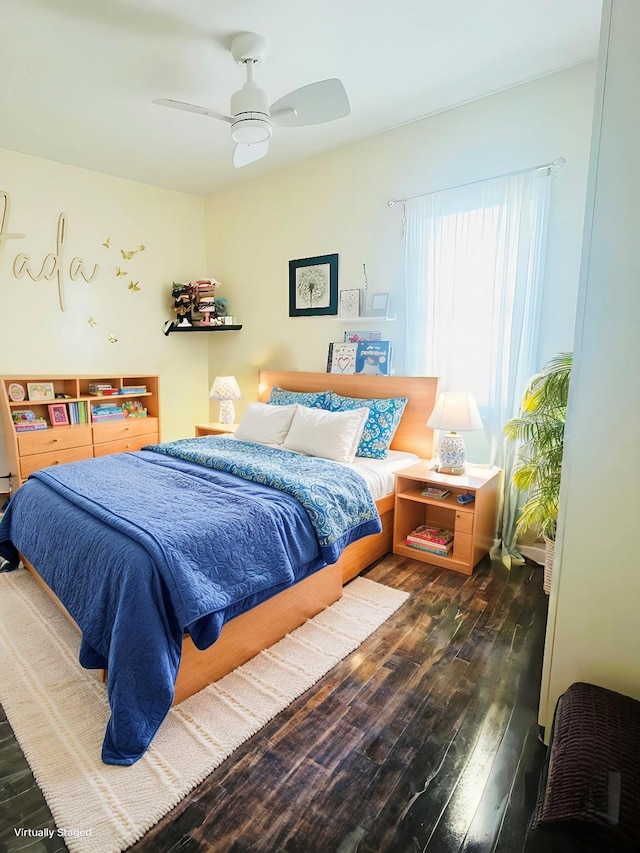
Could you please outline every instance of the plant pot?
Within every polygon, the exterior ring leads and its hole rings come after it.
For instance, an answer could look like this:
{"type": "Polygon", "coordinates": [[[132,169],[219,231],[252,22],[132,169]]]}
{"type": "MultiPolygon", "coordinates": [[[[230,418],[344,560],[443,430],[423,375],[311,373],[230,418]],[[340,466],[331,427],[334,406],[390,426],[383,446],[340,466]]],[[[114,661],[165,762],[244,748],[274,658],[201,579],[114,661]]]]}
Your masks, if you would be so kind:
{"type": "Polygon", "coordinates": [[[546,594],[550,593],[554,559],[555,551],[555,540],[552,540],[546,537],[543,537],[545,542],[545,557],[544,570],[543,589],[546,594]]]}

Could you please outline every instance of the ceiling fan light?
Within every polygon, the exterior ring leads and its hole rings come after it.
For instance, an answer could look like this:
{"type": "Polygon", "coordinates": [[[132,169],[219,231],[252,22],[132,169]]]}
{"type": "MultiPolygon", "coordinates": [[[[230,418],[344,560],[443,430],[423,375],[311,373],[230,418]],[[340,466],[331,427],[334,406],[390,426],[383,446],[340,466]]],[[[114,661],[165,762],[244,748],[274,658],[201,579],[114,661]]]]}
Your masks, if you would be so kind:
{"type": "Polygon", "coordinates": [[[234,141],[240,144],[256,144],[269,140],[272,134],[272,127],[270,121],[263,119],[248,118],[237,120],[232,126],[231,134],[234,141]]]}

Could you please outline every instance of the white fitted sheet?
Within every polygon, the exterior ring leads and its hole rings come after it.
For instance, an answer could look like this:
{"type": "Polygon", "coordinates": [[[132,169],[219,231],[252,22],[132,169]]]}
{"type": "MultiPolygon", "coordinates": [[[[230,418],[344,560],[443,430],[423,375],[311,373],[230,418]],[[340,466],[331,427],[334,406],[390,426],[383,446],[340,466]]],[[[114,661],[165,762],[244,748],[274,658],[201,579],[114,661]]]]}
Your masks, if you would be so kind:
{"type": "Polygon", "coordinates": [[[390,450],[386,459],[375,459],[356,457],[353,463],[342,463],[358,472],[365,480],[375,500],[378,500],[394,491],[394,473],[402,468],[415,464],[419,461],[419,457],[414,453],[390,450]]]}

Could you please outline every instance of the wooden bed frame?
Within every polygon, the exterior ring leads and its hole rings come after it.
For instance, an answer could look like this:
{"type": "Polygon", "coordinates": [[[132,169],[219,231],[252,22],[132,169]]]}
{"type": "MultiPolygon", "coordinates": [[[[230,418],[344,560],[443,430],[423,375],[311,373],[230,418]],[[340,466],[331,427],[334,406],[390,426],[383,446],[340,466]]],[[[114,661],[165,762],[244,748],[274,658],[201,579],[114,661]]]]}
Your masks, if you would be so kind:
{"type": "MultiPolygon", "coordinates": [[[[173,702],[177,704],[230,672],[263,650],[269,647],[341,597],[343,585],[372,563],[390,551],[392,541],[394,496],[390,494],[377,501],[383,528],[381,533],[369,536],[348,546],[336,563],[321,570],[226,623],[218,640],[207,650],[199,651],[188,636],[184,636],[181,662],[173,702]]],[[[388,377],[266,370],[259,373],[259,401],[266,402],[273,386],[293,391],[315,391],[332,390],[341,395],[365,398],[407,397],[408,403],[391,445],[392,449],[413,452],[423,458],[431,458],[433,434],[425,425],[435,403],[438,379],[431,377],[388,377]]],[[[65,608],[27,560],[22,558],[23,563],[39,583],[70,618],[65,608]]]]}

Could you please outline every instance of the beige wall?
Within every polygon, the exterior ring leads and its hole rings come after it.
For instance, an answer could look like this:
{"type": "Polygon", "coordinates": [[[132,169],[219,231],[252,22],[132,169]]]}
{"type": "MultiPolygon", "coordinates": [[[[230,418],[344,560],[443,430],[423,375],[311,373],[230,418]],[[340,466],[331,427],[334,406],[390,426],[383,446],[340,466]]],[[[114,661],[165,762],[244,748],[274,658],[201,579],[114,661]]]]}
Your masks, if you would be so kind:
{"type": "MultiPolygon", "coordinates": [[[[11,212],[4,231],[21,232],[26,238],[0,241],[0,279],[2,330],[0,374],[41,373],[103,373],[134,372],[160,374],[163,437],[169,439],[193,434],[193,423],[208,418],[208,381],[207,344],[202,335],[163,335],[163,322],[171,316],[170,283],[205,276],[204,202],[201,198],[144,185],[0,149],[0,188],[11,197],[11,212]],[[29,254],[36,274],[47,254],[56,251],[57,221],[62,211],[68,220],[61,258],[67,311],[60,311],[56,282],[45,280],[35,283],[26,277],[17,280],[12,271],[17,253],[29,254]],[[89,271],[99,262],[100,271],[93,282],[70,281],[69,266],[74,257],[83,258],[89,271]],[[147,247],[130,261],[122,260],[119,248],[132,249],[140,243],[147,247]],[[116,265],[131,273],[126,279],[115,277],[116,265]],[[127,290],[132,279],[139,282],[140,292],[127,290]],[[113,247],[109,250],[100,245],[110,236],[113,247]],[[92,315],[98,323],[93,329],[87,321],[92,315]],[[109,343],[109,334],[115,335],[118,343],[109,343]]],[[[6,473],[3,438],[0,442],[0,473],[6,473]]]]}
{"type": "MultiPolygon", "coordinates": [[[[444,188],[545,163],[557,157],[566,157],[566,166],[558,172],[554,187],[541,361],[562,349],[571,349],[579,265],[596,63],[590,63],[533,82],[362,141],[243,184],[207,199],[207,252],[210,271],[224,283],[220,293],[228,298],[231,312],[245,325],[241,332],[219,335],[210,341],[210,373],[236,374],[248,399],[256,399],[256,372],[261,366],[325,371],[328,342],[341,339],[347,325],[325,317],[288,318],[288,260],[338,252],[341,288],[363,287],[362,264],[366,263],[370,290],[392,292],[391,312],[400,312],[403,259],[400,206],[389,208],[386,200],[444,188]]],[[[381,327],[396,346],[398,372],[402,372],[402,323],[398,321],[381,327]]],[[[273,147],[279,142],[274,132],[273,147]]]]}
{"type": "Polygon", "coordinates": [[[640,560],[638,556],[638,536],[640,464],[640,382],[637,375],[640,362],[640,251],[637,232],[640,222],[640,167],[636,150],[640,132],[640,113],[630,107],[629,92],[637,92],[640,75],[640,56],[637,47],[640,31],[640,5],[634,0],[606,0],[604,40],[599,61],[599,97],[596,101],[596,114],[575,347],[575,365],[569,400],[558,537],[546,643],[540,723],[549,727],[558,696],[574,681],[587,681],[640,698],[640,638],[637,613],[640,596],[640,560]]]}

